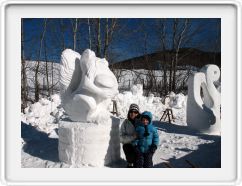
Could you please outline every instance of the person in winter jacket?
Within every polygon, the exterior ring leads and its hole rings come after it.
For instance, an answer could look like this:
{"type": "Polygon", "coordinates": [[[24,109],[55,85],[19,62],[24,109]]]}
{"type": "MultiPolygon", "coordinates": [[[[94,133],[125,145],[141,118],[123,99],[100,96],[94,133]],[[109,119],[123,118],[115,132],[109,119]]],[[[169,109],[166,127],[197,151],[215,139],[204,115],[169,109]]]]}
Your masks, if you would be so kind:
{"type": "Polygon", "coordinates": [[[146,111],[141,114],[141,119],[140,117],[141,123],[136,128],[137,139],[132,142],[133,146],[135,147],[135,151],[136,157],[135,167],[140,168],[144,167],[145,168],[149,168],[153,167],[153,163],[152,159],[155,152],[159,143],[159,136],[157,132],[157,129],[153,126],[152,121],[152,116],[151,112],[146,111]]]}
{"type": "Polygon", "coordinates": [[[139,108],[137,104],[131,104],[129,108],[129,109],[127,117],[122,124],[120,130],[120,141],[123,145],[123,150],[125,154],[128,164],[127,166],[128,168],[132,168],[134,166],[135,160],[136,155],[135,154],[134,148],[132,144],[132,142],[136,139],[136,135],[135,128],[140,114],[139,112],[139,108]]]}

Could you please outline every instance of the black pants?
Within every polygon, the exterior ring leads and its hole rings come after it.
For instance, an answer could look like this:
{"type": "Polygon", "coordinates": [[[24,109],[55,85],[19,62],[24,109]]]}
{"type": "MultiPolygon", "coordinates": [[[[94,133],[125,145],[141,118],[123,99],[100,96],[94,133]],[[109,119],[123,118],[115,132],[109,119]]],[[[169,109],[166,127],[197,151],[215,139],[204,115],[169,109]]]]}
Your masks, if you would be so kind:
{"type": "Polygon", "coordinates": [[[125,154],[127,162],[130,163],[135,163],[135,157],[136,159],[134,148],[132,145],[133,144],[124,144],[123,146],[123,150],[125,154]]]}
{"type": "Polygon", "coordinates": [[[152,157],[153,159],[153,153],[149,152],[145,153],[140,153],[142,152],[136,154],[136,160],[135,167],[140,168],[152,168],[153,166],[153,162],[152,157]]]}

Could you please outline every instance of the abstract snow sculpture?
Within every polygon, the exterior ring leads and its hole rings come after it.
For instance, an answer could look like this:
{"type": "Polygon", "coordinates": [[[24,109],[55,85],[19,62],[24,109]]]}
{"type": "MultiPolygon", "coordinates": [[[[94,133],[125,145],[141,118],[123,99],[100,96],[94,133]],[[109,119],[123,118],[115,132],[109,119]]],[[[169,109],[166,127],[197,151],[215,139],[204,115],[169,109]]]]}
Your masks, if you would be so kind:
{"type": "Polygon", "coordinates": [[[207,65],[202,68],[200,72],[195,73],[189,77],[188,82],[188,89],[187,112],[187,122],[188,126],[192,127],[192,128],[200,130],[202,132],[217,134],[219,134],[221,126],[220,125],[220,108],[221,102],[220,97],[220,93],[215,86],[214,82],[218,81],[220,77],[220,69],[215,65],[207,65]]]}
{"type": "Polygon", "coordinates": [[[83,52],[82,56],[78,53],[70,49],[65,49],[62,53],[61,57],[60,74],[61,101],[64,109],[72,121],[95,122],[99,120],[104,119],[103,116],[108,116],[107,108],[110,102],[110,98],[111,98],[118,94],[118,84],[116,78],[109,68],[108,63],[104,58],[102,59],[98,58],[93,51],[87,49],[83,52]]]}

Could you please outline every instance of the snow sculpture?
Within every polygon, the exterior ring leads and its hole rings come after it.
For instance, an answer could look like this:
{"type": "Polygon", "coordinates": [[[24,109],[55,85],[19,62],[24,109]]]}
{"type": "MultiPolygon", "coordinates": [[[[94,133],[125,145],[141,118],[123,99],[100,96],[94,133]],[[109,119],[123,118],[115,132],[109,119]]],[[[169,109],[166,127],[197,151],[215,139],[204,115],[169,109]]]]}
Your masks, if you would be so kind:
{"type": "Polygon", "coordinates": [[[116,78],[109,68],[108,63],[104,58],[102,59],[96,57],[94,52],[88,49],[83,52],[82,56],[78,53],[69,49],[67,49],[62,52],[61,58],[60,73],[60,77],[61,99],[62,105],[68,115],[72,121],[95,122],[101,119],[99,118],[104,116],[108,116],[107,108],[110,102],[110,98],[111,98],[118,94],[118,84],[116,78]]]}
{"type": "Polygon", "coordinates": [[[82,56],[78,53],[69,49],[67,49],[62,52],[61,59],[60,76],[61,96],[61,103],[69,118],[62,118],[59,122],[59,140],[58,149],[60,161],[70,164],[75,167],[85,166],[92,167],[101,167],[116,161],[120,160],[120,152],[119,129],[120,120],[116,118],[111,117],[108,108],[111,102],[111,98],[118,94],[118,84],[116,78],[109,68],[107,60],[96,57],[94,52],[88,49],[83,52],[82,56]]]}
{"type": "Polygon", "coordinates": [[[220,108],[221,102],[220,97],[220,93],[215,86],[214,82],[218,81],[220,77],[220,69],[215,65],[206,65],[199,72],[195,73],[189,77],[188,84],[188,89],[187,112],[187,124],[191,127],[207,133],[220,134],[220,108]]]}

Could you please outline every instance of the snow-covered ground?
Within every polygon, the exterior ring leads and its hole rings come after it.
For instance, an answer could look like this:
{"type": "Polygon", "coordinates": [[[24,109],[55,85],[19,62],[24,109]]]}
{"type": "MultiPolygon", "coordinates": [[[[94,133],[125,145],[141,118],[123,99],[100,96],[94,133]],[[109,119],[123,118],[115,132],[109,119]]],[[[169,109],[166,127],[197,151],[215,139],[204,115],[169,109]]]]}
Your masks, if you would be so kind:
{"type": "MultiPolygon", "coordinates": [[[[142,85],[134,85],[131,90],[119,94],[115,99],[117,103],[118,117],[122,119],[126,118],[126,116],[130,103],[138,103],[141,111],[148,110],[152,112],[154,116],[154,125],[157,127],[160,139],[160,144],[153,158],[154,162],[154,167],[193,167],[220,167],[221,153],[220,155],[221,147],[221,137],[202,134],[190,129],[186,125],[186,96],[180,94],[178,95],[172,94],[165,100],[164,100],[151,94],[147,97],[142,96],[142,85]],[[175,119],[171,124],[166,121],[159,121],[163,113],[166,108],[172,108],[175,119]]],[[[43,98],[38,102],[27,107],[22,115],[21,127],[22,131],[22,167],[56,167],[72,167],[68,165],[59,161],[58,156],[58,121],[65,116],[64,111],[60,104],[60,99],[58,94],[55,94],[47,99],[43,98]]],[[[112,165],[112,167],[125,167],[126,165],[123,153],[122,154],[123,160],[112,165]]],[[[112,111],[113,106],[110,100],[110,111],[112,111]]]]}
{"type": "MultiPolygon", "coordinates": [[[[154,162],[154,167],[193,167],[221,167],[221,137],[202,134],[188,128],[186,122],[186,101],[187,97],[181,94],[176,95],[172,93],[165,100],[152,94],[147,97],[143,96],[143,89],[142,85],[133,85],[135,82],[129,80],[135,80],[138,76],[145,81],[146,70],[139,70],[133,71],[120,69],[123,73],[119,82],[119,87],[131,87],[130,91],[121,92],[115,99],[117,103],[118,117],[122,119],[126,118],[130,103],[137,103],[140,107],[141,112],[147,110],[153,112],[154,125],[157,127],[160,139],[160,144],[153,158],[154,162]],[[166,121],[159,121],[163,113],[166,108],[172,108],[175,119],[171,124],[166,121]]],[[[59,64],[53,62],[53,74],[54,94],[47,98],[44,91],[41,92],[41,99],[37,102],[28,106],[21,115],[22,116],[21,125],[22,155],[22,167],[52,168],[63,167],[72,167],[59,161],[58,154],[58,121],[65,116],[64,111],[60,104],[59,89],[59,64]]],[[[34,98],[34,69],[37,62],[31,61],[26,61],[29,92],[29,97],[34,98]]],[[[40,62],[40,68],[39,79],[40,87],[45,87],[47,83],[46,74],[46,63],[48,68],[49,82],[52,82],[52,63],[40,62]]],[[[126,164],[122,149],[120,149],[123,160],[112,165],[112,167],[126,167],[126,164]]],[[[162,73],[155,70],[155,75],[157,79],[161,79],[162,73]]],[[[186,75],[185,71],[179,71],[180,76],[186,75]]],[[[109,110],[112,111],[113,105],[111,100],[109,110]]]]}

